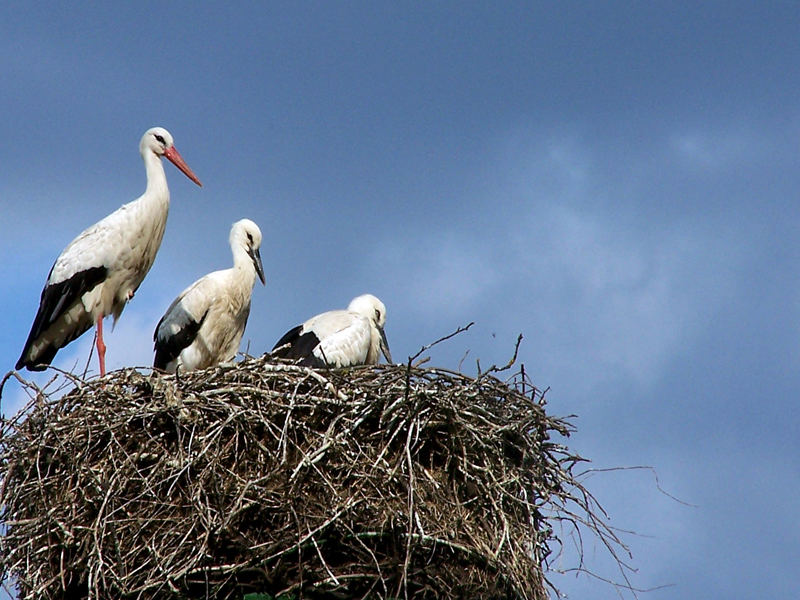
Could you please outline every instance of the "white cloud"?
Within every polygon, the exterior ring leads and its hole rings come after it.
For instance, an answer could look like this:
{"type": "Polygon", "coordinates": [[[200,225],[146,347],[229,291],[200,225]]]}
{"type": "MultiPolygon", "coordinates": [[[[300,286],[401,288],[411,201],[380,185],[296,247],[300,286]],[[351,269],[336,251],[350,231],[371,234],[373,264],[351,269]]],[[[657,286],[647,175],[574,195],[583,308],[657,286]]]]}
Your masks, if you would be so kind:
{"type": "Polygon", "coordinates": [[[734,167],[738,165],[752,164],[768,151],[768,143],[762,136],[747,130],[742,127],[730,126],[722,131],[707,128],[697,128],[676,133],[669,137],[668,146],[671,152],[684,164],[690,167],[715,170],[734,167]]]}
{"type": "MultiPolygon", "coordinates": [[[[457,320],[471,320],[480,315],[493,320],[482,324],[511,341],[520,330],[529,339],[541,340],[525,350],[551,381],[569,382],[583,391],[605,382],[622,379],[644,387],[654,384],[675,356],[685,351],[732,292],[741,258],[741,244],[731,235],[676,218],[670,222],[650,222],[645,204],[611,208],[593,196],[591,191],[605,186],[592,167],[593,156],[572,138],[531,145],[528,154],[514,146],[511,166],[499,164],[496,186],[465,203],[465,213],[487,214],[487,207],[496,207],[498,198],[515,205],[513,211],[501,211],[478,226],[463,227],[464,216],[456,215],[453,229],[429,236],[410,248],[408,239],[388,240],[376,262],[396,274],[403,287],[395,296],[407,298],[404,309],[432,322],[446,315],[457,320]],[[542,172],[555,170],[556,174],[541,186],[542,172]]],[[[636,181],[618,182],[635,193],[636,181]]]]}
{"type": "Polygon", "coordinates": [[[400,272],[398,279],[404,283],[403,297],[413,301],[415,311],[431,317],[448,313],[459,314],[475,305],[488,289],[496,285],[499,274],[485,245],[479,240],[467,240],[450,231],[439,237],[422,239],[409,249],[407,239],[391,241],[382,248],[380,261],[397,261],[390,267],[390,272],[400,272]]]}
{"type": "Polygon", "coordinates": [[[654,379],[666,361],[695,323],[691,316],[693,300],[689,296],[697,292],[698,274],[686,271],[685,265],[697,264],[703,248],[690,232],[666,232],[661,239],[626,235],[616,229],[613,222],[585,212],[560,207],[552,209],[547,217],[544,238],[532,245],[527,236],[518,232],[516,238],[521,270],[525,271],[536,284],[537,307],[535,322],[547,332],[550,339],[562,337],[573,360],[570,368],[593,371],[590,381],[597,382],[603,372],[612,371],[643,384],[654,379]]]}

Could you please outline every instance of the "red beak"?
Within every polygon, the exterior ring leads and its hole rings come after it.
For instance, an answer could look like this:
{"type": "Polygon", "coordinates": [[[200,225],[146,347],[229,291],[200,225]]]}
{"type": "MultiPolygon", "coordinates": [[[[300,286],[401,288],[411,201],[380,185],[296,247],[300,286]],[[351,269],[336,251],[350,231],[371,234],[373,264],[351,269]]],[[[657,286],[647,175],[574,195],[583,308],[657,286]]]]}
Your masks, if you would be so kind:
{"type": "Polygon", "coordinates": [[[198,185],[202,187],[202,184],[183,159],[177,149],[173,146],[166,149],[163,155],[168,159],[188,177],[198,185]]]}

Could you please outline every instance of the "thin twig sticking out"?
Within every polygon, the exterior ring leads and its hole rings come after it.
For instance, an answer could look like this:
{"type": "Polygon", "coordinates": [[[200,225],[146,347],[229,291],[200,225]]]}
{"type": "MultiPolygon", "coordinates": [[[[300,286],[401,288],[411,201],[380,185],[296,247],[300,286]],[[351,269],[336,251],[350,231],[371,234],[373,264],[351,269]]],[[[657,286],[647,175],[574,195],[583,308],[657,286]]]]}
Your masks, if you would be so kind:
{"type": "Polygon", "coordinates": [[[436,340],[433,342],[423,346],[415,355],[408,357],[406,376],[406,382],[405,399],[408,400],[411,371],[412,367],[418,367],[428,361],[428,358],[423,359],[416,364],[413,364],[418,357],[430,348],[463,332],[469,330],[470,327],[474,325],[474,320],[465,326],[460,326],[453,332],[436,340]]]}
{"type": "Polygon", "coordinates": [[[480,361],[476,360],[477,364],[478,374],[475,381],[479,381],[484,377],[492,373],[497,373],[505,371],[511,368],[515,363],[518,355],[518,351],[523,338],[521,332],[518,336],[515,346],[513,355],[509,361],[504,366],[500,367],[493,365],[486,370],[482,372],[480,366],[480,361]]]}
{"type": "Polygon", "coordinates": [[[408,358],[408,363],[410,367],[415,360],[423,353],[432,347],[457,335],[467,330],[474,325],[474,322],[471,322],[465,326],[460,327],[453,332],[445,336],[440,338],[435,341],[424,346],[414,355],[408,358]]]}

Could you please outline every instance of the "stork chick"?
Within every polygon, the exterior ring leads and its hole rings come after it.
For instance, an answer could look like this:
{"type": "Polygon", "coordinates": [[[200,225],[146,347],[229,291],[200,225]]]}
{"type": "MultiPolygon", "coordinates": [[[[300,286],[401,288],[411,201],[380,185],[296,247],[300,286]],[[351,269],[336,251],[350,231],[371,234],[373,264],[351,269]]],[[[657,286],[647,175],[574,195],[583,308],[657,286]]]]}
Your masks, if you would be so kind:
{"type": "Polygon", "coordinates": [[[243,336],[250,310],[252,292],[257,276],[265,285],[265,279],[260,252],[262,237],[259,227],[250,219],[243,219],[233,224],[229,238],[233,256],[233,268],[209,273],[184,290],[173,302],[159,322],[154,333],[155,351],[154,368],[173,373],[179,368],[188,371],[205,368],[233,360],[243,336]]]}
{"type": "Polygon", "coordinates": [[[334,310],[317,315],[290,330],[278,341],[273,349],[273,356],[300,360],[301,365],[317,367],[340,367],[378,363],[381,351],[390,364],[392,359],[384,329],[386,318],[386,310],[384,304],[373,295],[367,294],[354,298],[346,310],[334,310]]]}

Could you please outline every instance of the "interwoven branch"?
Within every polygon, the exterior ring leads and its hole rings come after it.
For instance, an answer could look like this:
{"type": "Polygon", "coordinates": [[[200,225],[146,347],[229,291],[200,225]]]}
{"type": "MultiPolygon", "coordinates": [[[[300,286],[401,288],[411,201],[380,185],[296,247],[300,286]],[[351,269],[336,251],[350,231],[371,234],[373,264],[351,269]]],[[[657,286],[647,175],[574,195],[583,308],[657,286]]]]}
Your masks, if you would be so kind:
{"type": "Polygon", "coordinates": [[[519,374],[505,383],[486,373],[476,379],[448,370],[389,365],[318,371],[261,358],[179,376],[144,375],[130,368],[82,384],[60,398],[41,397],[28,408],[27,418],[4,422],[0,438],[0,575],[15,578],[21,598],[234,598],[252,591],[286,597],[401,598],[512,598],[539,600],[546,597],[543,571],[553,538],[552,519],[579,519],[611,544],[618,542],[592,511],[592,498],[573,477],[572,467],[580,460],[555,440],[571,433],[568,422],[545,415],[543,395],[519,374]]]}

